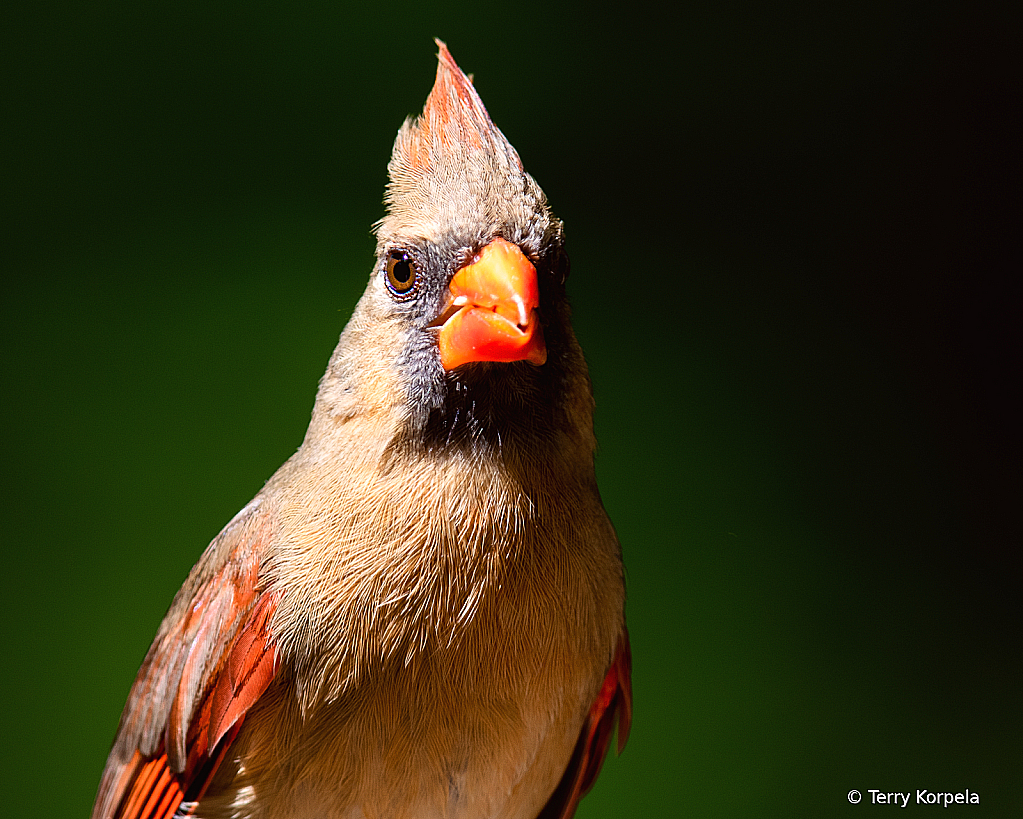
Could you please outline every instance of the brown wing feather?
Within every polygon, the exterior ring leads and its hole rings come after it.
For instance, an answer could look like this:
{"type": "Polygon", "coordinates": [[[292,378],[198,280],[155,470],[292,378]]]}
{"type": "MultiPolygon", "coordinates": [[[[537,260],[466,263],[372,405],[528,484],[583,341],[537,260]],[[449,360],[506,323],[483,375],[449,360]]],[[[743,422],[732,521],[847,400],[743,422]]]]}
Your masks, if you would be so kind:
{"type": "Polygon", "coordinates": [[[236,517],[210,545],[175,598],[133,684],[102,779],[92,815],[93,819],[170,819],[184,800],[198,801],[247,712],[270,683],[276,670],[276,652],[269,640],[269,623],[277,598],[259,588],[259,545],[269,526],[256,501],[236,517]]]}
{"type": "Polygon", "coordinates": [[[631,654],[627,629],[623,629],[616,652],[601,689],[585,721],[565,774],[537,819],[571,819],[584,795],[593,787],[601,769],[617,720],[618,730],[617,753],[621,753],[628,739],[632,717],[631,654]]]}

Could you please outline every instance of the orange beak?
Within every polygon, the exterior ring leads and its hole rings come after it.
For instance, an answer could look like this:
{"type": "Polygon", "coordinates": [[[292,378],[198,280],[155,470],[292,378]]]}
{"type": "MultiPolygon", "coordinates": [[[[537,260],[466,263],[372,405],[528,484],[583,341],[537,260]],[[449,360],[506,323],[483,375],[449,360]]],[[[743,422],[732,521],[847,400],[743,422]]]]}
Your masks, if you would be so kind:
{"type": "Polygon", "coordinates": [[[524,360],[536,365],[544,364],[547,357],[543,335],[536,310],[539,298],[535,268],[516,245],[499,237],[494,239],[454,276],[450,285],[451,297],[439,335],[439,347],[442,366],[449,371],[465,363],[486,361],[505,362],[524,360]]]}

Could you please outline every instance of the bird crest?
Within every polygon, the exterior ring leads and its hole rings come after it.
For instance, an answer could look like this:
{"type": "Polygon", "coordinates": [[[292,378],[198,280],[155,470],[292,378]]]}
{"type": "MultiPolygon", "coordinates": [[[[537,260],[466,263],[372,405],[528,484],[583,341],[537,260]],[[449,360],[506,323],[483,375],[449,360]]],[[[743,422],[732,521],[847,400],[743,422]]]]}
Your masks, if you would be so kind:
{"type": "Polygon", "coordinates": [[[405,140],[400,137],[395,146],[395,158],[399,153],[399,146],[406,164],[424,170],[430,167],[443,155],[471,151],[483,151],[508,160],[515,169],[522,171],[522,165],[517,153],[490,118],[482,101],[475,89],[471,78],[460,69],[444,42],[438,39],[438,64],[435,82],[424,106],[422,114],[402,129],[405,140]]]}

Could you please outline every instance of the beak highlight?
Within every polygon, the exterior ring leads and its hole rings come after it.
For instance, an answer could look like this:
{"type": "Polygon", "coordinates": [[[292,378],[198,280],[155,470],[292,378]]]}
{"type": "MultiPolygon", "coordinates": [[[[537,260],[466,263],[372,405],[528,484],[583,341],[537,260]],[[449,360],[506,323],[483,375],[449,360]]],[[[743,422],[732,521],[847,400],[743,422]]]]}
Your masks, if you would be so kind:
{"type": "Polygon", "coordinates": [[[499,237],[494,239],[454,276],[450,285],[451,297],[439,335],[439,347],[442,366],[449,371],[463,364],[476,361],[510,362],[524,360],[536,365],[543,365],[547,358],[544,340],[536,309],[540,300],[535,268],[516,245],[499,237]]]}

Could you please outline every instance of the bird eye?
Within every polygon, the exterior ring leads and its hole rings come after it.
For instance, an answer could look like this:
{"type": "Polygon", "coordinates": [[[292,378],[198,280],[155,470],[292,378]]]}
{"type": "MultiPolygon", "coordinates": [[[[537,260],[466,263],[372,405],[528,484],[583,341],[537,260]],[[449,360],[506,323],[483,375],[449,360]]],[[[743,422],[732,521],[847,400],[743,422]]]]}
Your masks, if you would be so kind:
{"type": "Polygon", "coordinates": [[[408,253],[400,250],[391,252],[386,263],[386,281],[388,288],[395,296],[402,297],[408,296],[416,285],[416,269],[408,253]]]}

